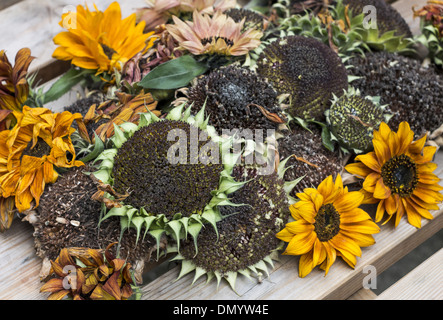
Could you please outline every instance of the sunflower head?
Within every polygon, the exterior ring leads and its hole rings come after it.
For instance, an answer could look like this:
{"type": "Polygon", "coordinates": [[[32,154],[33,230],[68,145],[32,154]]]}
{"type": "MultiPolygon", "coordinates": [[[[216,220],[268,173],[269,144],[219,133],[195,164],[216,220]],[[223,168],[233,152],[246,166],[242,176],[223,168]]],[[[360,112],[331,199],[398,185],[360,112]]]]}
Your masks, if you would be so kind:
{"type": "Polygon", "coordinates": [[[257,61],[257,71],[259,75],[267,79],[280,94],[290,94],[291,102],[287,111],[291,116],[306,119],[313,118],[319,120],[324,119],[324,112],[330,105],[333,93],[340,97],[348,85],[348,81],[346,69],[338,55],[330,48],[318,40],[301,36],[288,36],[275,41],[267,45],[257,61]]]}
{"type": "Polygon", "coordinates": [[[339,143],[339,145],[347,151],[351,151],[355,153],[367,152],[372,149],[373,130],[378,128],[381,122],[389,119],[389,116],[384,114],[384,110],[386,106],[380,106],[378,102],[380,97],[362,97],[359,91],[352,88],[339,98],[335,97],[331,107],[326,113],[328,124],[334,137],[339,143]]]}
{"type": "Polygon", "coordinates": [[[264,30],[267,28],[268,21],[264,17],[264,16],[257,12],[249,9],[241,8],[231,8],[224,13],[233,19],[237,23],[238,23],[245,19],[242,32],[249,29],[264,30]]]}
{"type": "Polygon", "coordinates": [[[166,27],[168,31],[179,43],[181,48],[188,51],[192,54],[211,61],[216,58],[223,60],[232,56],[236,57],[246,55],[249,51],[258,47],[261,43],[262,31],[253,28],[243,31],[245,19],[237,23],[230,17],[220,11],[218,11],[212,16],[194,11],[192,21],[183,21],[173,15],[173,20],[174,24],[168,24],[166,27]]]}
{"type": "Polygon", "coordinates": [[[65,248],[60,251],[60,254],[55,261],[51,261],[52,266],[51,273],[54,276],[41,287],[40,292],[49,292],[48,300],[61,300],[65,298],[76,300],[128,300],[134,293],[132,286],[134,283],[131,272],[131,264],[122,259],[117,258],[112,254],[110,250],[116,243],[111,243],[107,247],[104,253],[100,250],[85,248],[65,248]]]}
{"type": "Polygon", "coordinates": [[[380,126],[379,131],[374,131],[374,137],[373,141],[374,151],[355,157],[356,162],[346,166],[346,170],[352,174],[364,179],[362,192],[365,192],[367,203],[378,203],[375,222],[380,221],[387,212],[389,221],[395,215],[395,226],[397,226],[401,218],[406,214],[410,224],[421,228],[421,218],[432,219],[430,211],[439,209],[437,204],[443,200],[443,196],[439,191],[443,189],[439,184],[440,179],[433,173],[437,165],[431,162],[436,151],[436,147],[430,146],[425,147],[426,135],[413,142],[414,134],[406,121],[400,124],[397,132],[392,131],[384,121],[380,126]]]}
{"type": "Polygon", "coordinates": [[[442,133],[438,134],[438,129],[443,123],[443,114],[440,110],[440,106],[443,105],[443,97],[440,91],[434,88],[443,86],[443,78],[434,67],[424,68],[419,61],[395,53],[383,52],[368,53],[365,57],[353,57],[348,63],[353,66],[348,69],[349,74],[357,78],[351,83],[354,87],[359,89],[363,96],[379,96],[381,105],[388,104],[386,111],[392,115],[388,124],[393,128],[397,128],[402,121],[408,122],[412,130],[416,134],[416,138],[427,132],[431,132],[430,138],[435,141],[442,133]]]}
{"type": "Polygon", "coordinates": [[[141,241],[137,241],[136,231],[132,229],[121,231],[120,221],[119,217],[113,217],[100,223],[102,204],[93,198],[97,191],[97,186],[92,176],[86,174],[94,169],[88,165],[84,167],[73,168],[61,175],[56,182],[48,186],[47,192],[43,194],[40,200],[40,206],[36,208],[34,216],[27,215],[27,220],[33,224],[35,245],[38,256],[44,259],[40,276],[44,280],[48,275],[47,261],[55,260],[63,248],[82,247],[97,249],[106,248],[107,244],[119,241],[118,256],[135,266],[134,274],[137,281],[141,282],[143,266],[150,261],[151,253],[154,249],[154,243],[151,238],[146,237],[141,241]]]}
{"type": "Polygon", "coordinates": [[[60,60],[70,61],[74,65],[84,69],[95,70],[97,74],[112,74],[116,68],[119,72],[124,63],[141,51],[146,52],[153,44],[155,38],[151,37],[154,33],[142,33],[146,23],[142,22],[136,25],[136,17],[135,13],[122,20],[120,6],[118,2],[114,2],[104,11],[99,11],[96,7],[94,12],[88,8],[78,4],[76,13],[68,12],[63,15],[59,25],[67,30],[56,35],[53,40],[57,47],[53,54],[53,57],[60,60]]]}
{"type": "Polygon", "coordinates": [[[14,196],[16,207],[20,213],[31,208],[31,202],[35,200],[35,207],[39,206],[39,200],[47,183],[52,183],[56,181],[58,174],[55,168],[67,168],[84,165],[81,161],[76,160],[74,147],[71,141],[71,135],[76,130],[71,127],[72,121],[81,119],[81,115],[68,112],[54,113],[45,108],[30,108],[24,105],[23,113],[13,112],[18,123],[10,130],[1,131],[0,148],[0,195],[5,198],[14,196]]]}
{"type": "Polygon", "coordinates": [[[281,245],[280,241],[274,235],[281,230],[289,217],[288,200],[284,182],[275,171],[271,174],[265,175],[260,174],[260,168],[256,165],[241,165],[235,166],[232,175],[238,181],[245,181],[244,187],[228,195],[236,206],[219,206],[218,208],[223,218],[217,223],[218,235],[210,228],[206,228],[199,234],[197,247],[190,241],[184,241],[180,247],[180,254],[175,258],[182,261],[182,269],[179,278],[191,271],[195,270],[194,282],[205,273],[210,280],[214,275],[219,283],[223,278],[227,280],[234,291],[237,274],[248,276],[255,274],[260,280],[263,273],[268,274],[268,264],[273,267],[272,260],[276,258],[281,245]]]}
{"type": "Polygon", "coordinates": [[[285,117],[280,109],[277,94],[271,85],[251,70],[234,66],[228,66],[213,71],[199,79],[189,90],[187,94],[187,102],[192,105],[192,112],[196,113],[204,107],[206,113],[209,117],[209,124],[215,127],[220,136],[223,130],[246,129],[277,129],[278,125],[284,122],[285,117]]]}
{"type": "Polygon", "coordinates": [[[304,189],[319,185],[325,179],[330,175],[335,176],[343,170],[342,160],[338,153],[329,150],[322,144],[321,129],[314,125],[310,125],[307,129],[295,123],[294,120],[289,123],[289,131],[282,138],[278,140],[278,148],[280,160],[288,159],[286,164],[287,168],[284,174],[284,180],[289,181],[301,178],[303,179],[294,187],[290,195],[295,197],[296,193],[303,192],[304,189]]]}
{"type": "Polygon", "coordinates": [[[364,8],[369,5],[374,6],[376,10],[377,16],[377,27],[381,35],[385,34],[386,32],[393,31],[395,36],[402,36],[408,38],[412,38],[412,33],[409,26],[401,15],[397,10],[384,0],[361,0],[357,1],[347,0],[343,0],[343,4],[349,7],[352,15],[359,15],[365,13],[364,8]]]}
{"type": "Polygon", "coordinates": [[[286,6],[289,11],[290,15],[302,14],[307,11],[311,12],[315,15],[326,10],[331,0],[278,0],[277,3],[286,6]]]}
{"type": "Polygon", "coordinates": [[[327,274],[330,268],[335,261],[337,256],[341,256],[348,265],[354,268],[357,262],[357,257],[362,255],[361,247],[369,246],[375,243],[372,234],[379,232],[379,227],[374,223],[366,212],[359,208],[363,201],[364,195],[357,191],[349,192],[347,187],[344,187],[340,175],[334,181],[331,175],[319,184],[317,188],[306,188],[303,193],[297,193],[299,201],[289,207],[294,221],[288,223],[284,229],[277,234],[278,238],[288,243],[284,255],[301,255],[299,263],[299,277],[304,277],[311,272],[318,264],[327,274]]]}
{"type": "Polygon", "coordinates": [[[21,111],[29,95],[29,84],[26,78],[29,66],[33,59],[30,49],[24,48],[18,51],[15,58],[15,64],[13,67],[8,59],[4,50],[0,50],[0,109],[15,111],[21,111]]]}
{"type": "Polygon", "coordinates": [[[204,109],[192,117],[190,107],[183,112],[184,104],[171,110],[165,118],[160,119],[152,113],[141,113],[138,125],[127,122],[119,126],[114,126],[115,133],[111,140],[114,144],[115,148],[105,150],[95,161],[101,161],[98,171],[94,172],[94,176],[112,189],[114,194],[105,193],[102,200],[109,210],[103,220],[116,215],[122,218],[122,225],[136,228],[138,235],[143,228],[159,241],[164,232],[177,240],[182,239],[191,234],[195,239],[204,223],[209,223],[216,228],[216,222],[220,219],[219,214],[212,208],[221,202],[229,204],[225,192],[242,185],[230,176],[233,158],[220,161],[225,140],[217,136],[214,127],[208,126],[204,117],[204,109]]]}

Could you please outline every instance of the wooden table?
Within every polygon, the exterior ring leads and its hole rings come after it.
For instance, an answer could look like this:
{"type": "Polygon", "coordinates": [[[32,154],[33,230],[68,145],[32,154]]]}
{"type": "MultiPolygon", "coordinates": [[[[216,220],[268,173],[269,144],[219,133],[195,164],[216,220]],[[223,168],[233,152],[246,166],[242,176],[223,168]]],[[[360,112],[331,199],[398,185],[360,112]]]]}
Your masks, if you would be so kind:
{"type": "MultiPolygon", "coordinates": [[[[371,274],[367,269],[380,274],[441,229],[443,225],[443,209],[433,212],[434,220],[424,220],[421,230],[408,224],[404,218],[396,229],[390,224],[383,226],[381,232],[375,235],[376,244],[368,248],[362,248],[363,253],[354,271],[338,258],[326,278],[321,270],[315,269],[305,278],[298,278],[298,257],[282,256],[269,276],[261,284],[243,277],[237,279],[237,294],[232,291],[227,283],[221,282],[217,291],[216,282],[206,283],[203,277],[190,287],[194,275],[185,276],[176,282],[180,267],[175,267],[163,274],[156,276],[157,269],[151,270],[149,276],[156,278],[142,287],[143,299],[226,299],[230,300],[243,299],[375,299],[443,299],[443,288],[441,267],[443,260],[443,252],[440,250],[397,283],[377,297],[372,291],[363,288],[363,279],[371,274]]],[[[83,0],[3,0],[0,4],[0,29],[7,31],[2,33],[0,49],[6,49],[9,59],[13,60],[16,52],[23,46],[27,46],[37,58],[31,65],[32,72],[38,70],[42,84],[48,85],[69,68],[67,63],[53,60],[51,55],[55,47],[51,39],[62,30],[58,23],[64,8],[84,3],[83,0]]],[[[16,219],[11,228],[0,236],[0,300],[25,299],[46,299],[47,295],[39,292],[40,287],[39,274],[42,260],[35,255],[32,226],[16,219]]],[[[422,7],[427,0],[399,0],[393,2],[393,6],[399,11],[411,27],[414,34],[419,33],[419,20],[413,20],[411,6],[422,7]]],[[[135,9],[144,5],[144,0],[119,0],[125,17],[135,9]]],[[[63,97],[49,106],[57,112],[77,98],[75,92],[63,97]]],[[[439,163],[438,174],[443,179],[443,152],[439,151],[435,159],[439,163]]],[[[104,9],[114,0],[94,0],[99,9],[104,9]]]]}

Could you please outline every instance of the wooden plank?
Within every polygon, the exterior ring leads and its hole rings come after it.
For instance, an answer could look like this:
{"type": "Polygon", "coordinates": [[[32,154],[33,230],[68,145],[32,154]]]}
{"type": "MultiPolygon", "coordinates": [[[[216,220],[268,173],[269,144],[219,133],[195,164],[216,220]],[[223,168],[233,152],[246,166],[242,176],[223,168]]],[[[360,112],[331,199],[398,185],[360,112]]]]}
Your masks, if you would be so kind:
{"type": "Polygon", "coordinates": [[[25,299],[27,300],[46,299],[47,295],[39,292],[41,285],[39,277],[42,261],[43,260],[36,256],[34,246],[34,241],[32,236],[33,228],[29,223],[22,222],[17,219],[12,225],[10,229],[0,234],[0,269],[4,271],[0,273],[0,300],[6,300],[25,299]]]}
{"type": "Polygon", "coordinates": [[[391,4],[402,16],[410,27],[412,34],[416,35],[420,34],[420,18],[414,18],[412,9],[413,5],[417,10],[427,4],[427,0],[398,0],[391,4]]]}
{"type": "MultiPolygon", "coordinates": [[[[69,66],[66,62],[58,62],[52,58],[52,54],[56,47],[52,40],[55,35],[64,29],[58,24],[64,11],[71,10],[75,10],[76,5],[87,3],[89,8],[93,8],[94,2],[100,10],[106,9],[114,0],[96,0],[92,1],[78,0],[25,0],[0,11],[0,30],[4,30],[0,45],[0,50],[5,49],[10,60],[13,60],[18,50],[24,47],[30,47],[32,55],[36,57],[30,67],[31,73],[40,69],[41,80],[46,81],[66,71],[69,66]],[[55,66],[51,65],[56,62],[55,66]]],[[[118,0],[122,9],[122,16],[125,17],[133,13],[136,8],[143,7],[146,3],[142,0],[118,0]]]]}
{"type": "Polygon", "coordinates": [[[2,10],[19,2],[23,0],[2,0],[0,3],[0,10],[2,10]]]}
{"type": "Polygon", "coordinates": [[[425,261],[397,282],[380,294],[376,299],[379,300],[443,300],[443,275],[442,271],[443,259],[443,249],[441,249],[425,261]]]}
{"type": "MultiPolygon", "coordinates": [[[[280,261],[267,279],[260,283],[240,276],[237,280],[237,293],[234,293],[226,282],[221,282],[218,289],[215,281],[206,284],[204,277],[198,279],[192,287],[193,274],[189,274],[178,280],[179,266],[143,287],[143,299],[158,299],[163,300],[184,299],[218,299],[225,300],[248,299],[266,299],[275,300],[298,299],[346,299],[363,287],[363,279],[369,274],[363,273],[365,266],[374,266],[377,273],[381,273],[443,227],[443,209],[433,212],[434,220],[424,220],[420,230],[408,224],[404,218],[396,229],[389,223],[381,227],[381,232],[374,235],[377,244],[367,248],[362,248],[362,258],[358,260],[355,270],[350,269],[339,257],[325,278],[324,272],[317,268],[304,278],[298,278],[298,257],[288,256],[282,256],[280,261]]],[[[438,174],[443,179],[443,152],[441,151],[437,154],[436,161],[439,165],[438,174]]]]}
{"type": "Polygon", "coordinates": [[[373,300],[377,298],[377,296],[371,289],[367,289],[363,288],[364,289],[361,289],[349,297],[347,300],[373,300]]]}

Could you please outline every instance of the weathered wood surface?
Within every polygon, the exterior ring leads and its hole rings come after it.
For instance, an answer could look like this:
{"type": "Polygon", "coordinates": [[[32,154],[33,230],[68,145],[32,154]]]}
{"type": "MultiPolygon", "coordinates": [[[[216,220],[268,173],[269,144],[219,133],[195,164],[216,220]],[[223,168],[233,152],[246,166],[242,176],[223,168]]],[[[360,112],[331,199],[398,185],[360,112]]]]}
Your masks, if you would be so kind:
{"type": "MultiPolygon", "coordinates": [[[[144,299],[306,299],[347,298],[355,292],[354,298],[375,297],[367,290],[361,291],[363,278],[368,275],[362,272],[365,266],[373,265],[379,274],[443,227],[443,210],[433,213],[435,218],[431,221],[424,221],[422,229],[417,229],[407,224],[405,220],[395,230],[390,224],[383,226],[381,233],[374,235],[377,242],[373,247],[363,248],[363,255],[354,271],[339,259],[325,278],[323,272],[315,270],[305,278],[298,278],[298,257],[282,257],[269,277],[259,284],[239,276],[237,284],[238,295],[232,292],[227,284],[222,282],[217,290],[215,283],[205,284],[203,277],[190,288],[193,275],[189,275],[177,281],[178,267],[143,287],[144,299]]],[[[22,47],[27,46],[37,58],[31,65],[32,71],[39,70],[44,81],[48,81],[57,76],[67,69],[68,65],[54,60],[51,56],[55,47],[52,42],[53,36],[63,29],[58,25],[63,8],[83,4],[84,0],[1,0],[0,8],[0,28],[5,31],[0,42],[0,49],[6,49],[10,59],[14,58],[16,52],[22,47]]],[[[25,299],[45,299],[47,295],[39,293],[40,286],[39,275],[42,260],[34,254],[33,228],[26,222],[22,222],[17,219],[13,224],[11,229],[0,235],[0,300],[25,299]]],[[[412,5],[423,6],[427,0],[400,0],[393,3],[411,27],[414,34],[418,33],[418,19],[412,19],[412,5]]],[[[132,13],[133,9],[144,5],[144,0],[119,0],[124,16],[132,13]]],[[[64,105],[75,100],[76,94],[71,93],[51,105],[58,112],[64,105]]],[[[443,152],[440,151],[437,156],[439,175],[443,179],[443,152]]],[[[106,8],[113,0],[94,0],[100,10],[106,8]]],[[[441,279],[441,270],[434,267],[432,272],[436,272],[434,280],[441,279]]],[[[422,284],[413,281],[408,283],[409,287],[422,284]]],[[[442,299],[442,291],[437,291],[437,298],[442,299]]],[[[414,279],[419,279],[420,274],[410,275],[414,279]]],[[[441,267],[441,252],[437,262],[441,267]]],[[[429,263],[425,264],[426,270],[430,270],[429,263]]],[[[402,297],[397,289],[396,297],[402,297]]]]}
{"type": "Polygon", "coordinates": [[[443,274],[442,270],[443,262],[443,249],[441,249],[429,258],[382,293],[375,299],[380,300],[442,300],[443,296],[443,274]]]}

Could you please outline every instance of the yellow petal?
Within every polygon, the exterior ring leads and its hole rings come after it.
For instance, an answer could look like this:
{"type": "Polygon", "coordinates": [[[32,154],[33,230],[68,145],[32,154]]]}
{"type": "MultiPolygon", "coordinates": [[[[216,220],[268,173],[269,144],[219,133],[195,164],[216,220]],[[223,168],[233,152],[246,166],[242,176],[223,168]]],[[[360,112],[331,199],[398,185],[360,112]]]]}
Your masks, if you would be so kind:
{"type": "Polygon", "coordinates": [[[365,164],[359,162],[357,163],[352,163],[345,166],[345,170],[354,175],[355,175],[360,178],[364,178],[374,171],[365,165],[365,164]]]}
{"type": "Polygon", "coordinates": [[[314,245],[315,239],[317,239],[315,232],[310,232],[312,233],[305,233],[297,235],[294,236],[289,243],[285,252],[290,255],[299,255],[304,254],[310,251],[314,245]]]}
{"type": "Polygon", "coordinates": [[[339,213],[342,212],[350,211],[360,206],[360,205],[364,198],[364,196],[361,192],[357,191],[352,191],[354,192],[349,192],[345,194],[344,194],[333,203],[333,204],[335,208],[339,213]]]}
{"type": "Polygon", "coordinates": [[[374,171],[381,173],[381,166],[375,153],[376,152],[369,152],[369,153],[362,155],[358,155],[355,159],[356,161],[360,161],[364,164],[369,168],[374,171]]]}
{"type": "Polygon", "coordinates": [[[391,190],[387,187],[385,185],[382,178],[377,181],[377,183],[374,190],[373,197],[377,199],[385,199],[391,196],[391,190]]]}

